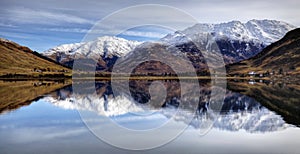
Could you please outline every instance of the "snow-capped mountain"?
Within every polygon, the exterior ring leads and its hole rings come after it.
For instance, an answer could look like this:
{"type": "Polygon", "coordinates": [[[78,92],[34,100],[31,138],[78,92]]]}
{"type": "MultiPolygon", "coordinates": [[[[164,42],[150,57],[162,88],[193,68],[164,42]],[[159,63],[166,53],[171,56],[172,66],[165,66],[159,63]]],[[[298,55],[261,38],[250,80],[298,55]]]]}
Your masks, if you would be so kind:
{"type": "Polygon", "coordinates": [[[173,41],[173,43],[181,43],[184,41],[186,41],[185,36],[193,40],[196,39],[203,39],[201,34],[206,33],[210,33],[217,40],[223,39],[227,38],[231,40],[236,40],[248,42],[251,41],[265,43],[263,44],[268,45],[280,39],[289,31],[296,28],[295,26],[289,24],[282,21],[270,20],[250,20],[249,22],[243,23],[239,21],[233,21],[225,23],[215,24],[205,24],[207,23],[202,24],[200,23],[188,28],[184,30],[175,32],[175,34],[169,34],[161,40],[168,42],[173,41]],[[184,34],[184,36],[179,34],[184,34]]]}
{"type": "Polygon", "coordinates": [[[217,24],[202,24],[200,23],[186,29],[168,35],[161,39],[162,41],[180,48],[191,42],[198,43],[205,41],[207,39],[207,35],[210,35],[219,47],[220,51],[224,57],[225,63],[233,63],[242,60],[247,59],[255,55],[268,45],[280,39],[289,31],[297,27],[281,21],[271,20],[250,20],[249,22],[243,23],[239,21],[233,21],[225,23],[217,24]]]}
{"type": "MultiPolygon", "coordinates": [[[[207,37],[209,34],[219,47],[220,51],[224,58],[225,63],[234,63],[252,57],[261,51],[268,45],[280,39],[289,31],[297,27],[284,22],[273,20],[251,20],[243,24],[241,21],[233,21],[225,23],[215,24],[204,24],[200,23],[181,31],[170,34],[160,39],[161,43],[178,48],[181,52],[186,54],[197,70],[202,70],[205,68],[205,60],[201,54],[201,51],[194,44],[209,44],[207,37]]],[[[110,69],[118,58],[123,56],[135,49],[135,47],[141,44],[143,42],[132,41],[121,38],[110,36],[103,36],[105,37],[100,37],[95,40],[88,42],[69,44],[62,45],[48,50],[42,54],[62,64],[72,67],[73,65],[74,59],[92,59],[98,63],[97,70],[109,71],[110,69]]]]}
{"type": "Polygon", "coordinates": [[[116,60],[117,58],[125,55],[135,48],[138,45],[142,43],[137,41],[132,41],[117,37],[113,36],[104,36],[96,39],[92,41],[79,43],[70,44],[66,44],[55,47],[44,52],[43,51],[43,55],[49,57],[54,60],[65,65],[72,66],[74,58],[75,59],[92,59],[100,62],[97,64],[99,64],[104,68],[109,67],[106,65],[112,61],[116,60]]]}
{"type": "Polygon", "coordinates": [[[127,40],[125,39],[113,36],[103,36],[89,42],[76,43],[72,44],[66,44],[59,46],[55,47],[44,52],[43,54],[48,56],[51,55],[59,53],[67,55],[73,55],[78,54],[84,56],[88,58],[93,58],[100,55],[103,56],[109,56],[111,55],[122,56],[126,54],[132,50],[134,48],[142,42],[140,42],[127,40]]]}

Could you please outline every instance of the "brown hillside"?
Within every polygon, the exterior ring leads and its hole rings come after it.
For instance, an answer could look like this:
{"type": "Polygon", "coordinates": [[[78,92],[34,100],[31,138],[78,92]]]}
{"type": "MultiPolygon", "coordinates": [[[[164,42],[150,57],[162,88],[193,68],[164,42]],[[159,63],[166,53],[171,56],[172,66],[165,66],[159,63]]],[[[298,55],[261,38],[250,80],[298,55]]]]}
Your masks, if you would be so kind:
{"type": "Polygon", "coordinates": [[[11,41],[3,39],[0,39],[0,76],[10,74],[25,74],[29,75],[50,74],[60,74],[64,73],[65,74],[72,71],[70,69],[62,66],[53,62],[45,57],[41,56],[38,52],[33,51],[27,47],[25,47],[11,41]]]}

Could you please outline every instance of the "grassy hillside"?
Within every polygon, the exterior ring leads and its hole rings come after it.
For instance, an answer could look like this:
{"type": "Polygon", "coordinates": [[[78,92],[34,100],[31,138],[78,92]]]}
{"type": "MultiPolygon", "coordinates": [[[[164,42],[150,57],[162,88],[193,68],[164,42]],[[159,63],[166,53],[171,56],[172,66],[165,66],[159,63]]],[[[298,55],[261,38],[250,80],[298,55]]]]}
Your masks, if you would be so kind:
{"type": "Polygon", "coordinates": [[[0,39],[0,76],[4,76],[11,77],[15,75],[16,74],[26,74],[32,76],[41,76],[49,74],[52,75],[70,75],[71,73],[71,69],[67,68],[56,63],[42,56],[38,53],[33,51],[26,47],[18,45],[18,44],[4,39],[0,39]]]}

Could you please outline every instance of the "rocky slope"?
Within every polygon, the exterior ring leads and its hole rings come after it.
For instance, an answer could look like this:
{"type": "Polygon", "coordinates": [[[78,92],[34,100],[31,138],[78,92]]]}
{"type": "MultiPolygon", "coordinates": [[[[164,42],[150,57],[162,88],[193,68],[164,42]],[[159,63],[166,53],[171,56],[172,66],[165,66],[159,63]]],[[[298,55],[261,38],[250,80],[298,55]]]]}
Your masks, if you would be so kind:
{"type": "Polygon", "coordinates": [[[163,41],[180,48],[184,47],[187,48],[186,46],[191,47],[192,42],[198,44],[205,42],[208,34],[215,42],[218,46],[220,51],[224,58],[225,63],[232,63],[247,59],[255,55],[260,52],[263,48],[272,43],[280,39],[289,31],[297,27],[281,21],[271,20],[250,20],[249,22],[243,23],[239,21],[233,21],[225,23],[217,24],[197,24],[184,30],[175,32],[174,34],[170,34],[161,39],[163,41]]]}
{"type": "Polygon", "coordinates": [[[232,64],[227,66],[227,70],[229,75],[246,75],[252,72],[252,74],[263,74],[264,76],[279,75],[289,74],[290,75],[300,75],[300,60],[299,62],[300,54],[300,29],[298,28],[287,33],[283,38],[267,47],[260,53],[254,57],[244,61],[238,62],[240,63],[232,64]]]}

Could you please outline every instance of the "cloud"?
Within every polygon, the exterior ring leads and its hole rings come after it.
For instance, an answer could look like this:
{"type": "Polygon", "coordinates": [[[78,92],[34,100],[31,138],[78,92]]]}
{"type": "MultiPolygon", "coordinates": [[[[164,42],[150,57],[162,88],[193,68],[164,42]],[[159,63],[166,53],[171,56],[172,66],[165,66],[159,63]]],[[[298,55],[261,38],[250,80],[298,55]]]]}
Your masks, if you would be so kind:
{"type": "Polygon", "coordinates": [[[165,36],[166,35],[165,33],[153,32],[136,31],[135,31],[126,31],[120,35],[132,36],[139,37],[155,38],[161,38],[165,36]]]}
{"type": "MultiPolygon", "coordinates": [[[[134,1],[110,0],[91,0],[87,1],[79,0],[52,0],[34,1],[6,0],[0,2],[0,33],[2,37],[11,38],[20,38],[15,40],[31,47],[39,46],[39,50],[45,49],[51,46],[65,43],[80,42],[83,38],[85,33],[95,33],[95,37],[112,34],[115,35],[124,32],[128,38],[136,36],[159,37],[161,36],[160,32],[154,31],[143,31],[133,30],[125,33],[124,31],[130,28],[125,26],[141,20],[162,21],[166,23],[173,23],[180,26],[173,28],[179,30],[185,29],[188,23],[184,23],[185,17],[179,17],[175,14],[171,12],[164,12],[170,16],[166,18],[160,16],[164,13],[151,8],[151,16],[137,19],[135,16],[144,17],[148,10],[143,10],[133,11],[132,14],[126,14],[109,24],[104,24],[108,27],[97,27],[91,32],[88,30],[99,20],[103,21],[108,16],[113,14],[120,9],[141,4],[160,4],[178,8],[194,17],[198,22],[205,23],[214,23],[227,22],[233,20],[238,20],[245,22],[251,19],[269,19],[282,20],[294,25],[300,26],[299,6],[300,0],[268,0],[264,1],[258,0],[247,1],[233,0],[203,0],[199,1],[195,0],[189,0],[184,2],[177,0],[170,0],[160,1],[156,0],[134,1]],[[36,42],[37,38],[42,41],[36,42]],[[41,44],[46,45],[43,48],[41,44]]],[[[91,37],[86,39],[94,39],[93,34],[91,37]]]]}
{"type": "Polygon", "coordinates": [[[17,28],[18,26],[10,24],[2,23],[0,23],[0,27],[13,28],[17,28]]]}
{"type": "Polygon", "coordinates": [[[9,37],[10,38],[26,39],[31,39],[36,38],[32,36],[34,35],[23,34],[25,33],[10,32],[0,31],[1,33],[0,32],[0,37],[7,38],[9,37]]]}
{"type": "Polygon", "coordinates": [[[6,10],[7,16],[8,19],[16,23],[27,24],[47,24],[49,25],[66,23],[85,24],[94,24],[94,20],[89,20],[81,17],[69,14],[57,12],[53,12],[42,10],[38,10],[26,8],[11,8],[13,9],[6,10]]]}
{"type": "MultiPolygon", "coordinates": [[[[87,1],[77,0],[71,0],[61,1],[55,0],[33,1],[26,1],[10,0],[5,3],[1,1],[0,11],[3,17],[8,15],[1,10],[6,9],[21,12],[26,12],[35,16],[49,16],[49,14],[59,14],[61,21],[68,20],[65,16],[72,15],[76,19],[68,18],[77,21],[73,23],[90,23],[91,21],[85,18],[96,20],[101,19],[107,15],[125,7],[146,3],[162,4],[176,7],[185,11],[196,17],[201,22],[212,22],[217,23],[232,20],[237,20],[246,21],[255,18],[265,18],[283,20],[296,25],[300,25],[298,13],[299,13],[299,9],[300,1],[294,0],[288,0],[284,1],[280,0],[268,0],[264,1],[258,0],[252,0],[250,4],[249,1],[232,0],[228,1],[222,0],[203,0],[199,1],[193,0],[189,0],[185,2],[173,0],[157,1],[158,0],[147,1],[129,1],[113,0],[105,1],[91,0],[87,1]]],[[[52,22],[52,20],[48,20],[48,22],[52,22]]],[[[139,14],[144,12],[138,12],[139,14]]],[[[15,16],[9,16],[13,18],[15,16]]],[[[26,14],[24,15],[27,19],[26,14]]]]}
{"type": "MultiPolygon", "coordinates": [[[[166,31],[156,32],[147,31],[135,30],[128,30],[116,36],[123,37],[129,37],[127,36],[133,37],[137,37],[152,38],[158,39],[163,37],[168,34],[166,31]]],[[[92,34],[99,34],[99,36],[103,36],[104,35],[100,35],[106,32],[103,30],[97,30],[89,31],[89,29],[81,28],[42,28],[39,30],[47,31],[58,32],[71,33],[92,34]]]]}
{"type": "Polygon", "coordinates": [[[39,30],[47,31],[60,32],[75,33],[86,33],[90,30],[89,29],[79,28],[42,28],[39,30]]]}
{"type": "Polygon", "coordinates": [[[173,4],[176,6],[189,13],[195,17],[199,22],[214,23],[227,22],[233,20],[238,20],[244,22],[253,19],[267,19],[282,20],[294,25],[300,26],[300,17],[295,15],[300,13],[299,10],[300,1],[292,0],[280,1],[282,0],[267,0],[263,1],[259,0],[252,0],[251,3],[248,1],[232,0],[228,1],[222,0],[212,0],[208,1],[205,0],[197,2],[195,1],[181,5],[179,3],[173,4]]]}

